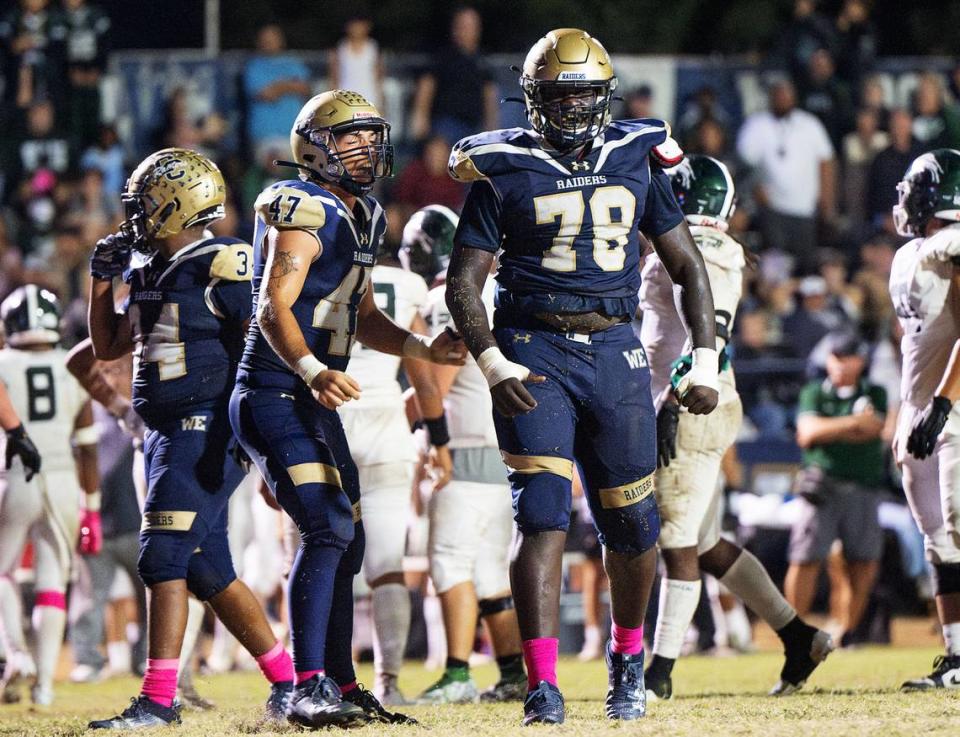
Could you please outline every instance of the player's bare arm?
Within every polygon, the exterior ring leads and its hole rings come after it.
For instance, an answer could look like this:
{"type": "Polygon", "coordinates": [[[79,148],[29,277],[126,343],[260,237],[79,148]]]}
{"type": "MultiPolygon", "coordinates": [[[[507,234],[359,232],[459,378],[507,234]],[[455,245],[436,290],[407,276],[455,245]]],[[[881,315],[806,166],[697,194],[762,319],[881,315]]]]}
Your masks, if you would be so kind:
{"type": "MultiPolygon", "coordinates": [[[[694,365],[698,356],[698,349],[706,349],[705,355],[714,358],[713,366],[704,366],[704,370],[717,374],[716,355],[716,320],[710,283],[703,259],[693,239],[686,222],[682,222],[674,228],[652,239],[654,247],[674,283],[680,288],[680,305],[683,319],[688,327],[694,351],[694,365]]],[[[690,373],[689,387],[681,392],[681,404],[694,414],[708,414],[717,406],[719,394],[716,388],[699,384],[694,374],[695,368],[690,373]]]]}
{"type": "Polygon", "coordinates": [[[510,417],[532,411],[538,405],[523,383],[542,383],[545,378],[531,373],[528,369],[505,358],[500,351],[490,329],[487,311],[482,299],[482,289],[493,265],[494,254],[484,250],[462,246],[454,249],[448,270],[446,285],[446,302],[457,328],[488,381],[496,410],[505,416],[510,417]]]}
{"type": "Polygon", "coordinates": [[[447,330],[434,338],[430,338],[403,328],[394,322],[376,306],[372,290],[367,290],[358,306],[357,329],[357,338],[365,346],[381,352],[434,363],[461,366],[464,362],[467,350],[462,340],[447,330]]]}
{"type": "MultiPolygon", "coordinates": [[[[428,462],[433,479],[433,491],[441,490],[451,479],[453,471],[452,457],[448,447],[449,438],[444,411],[443,401],[460,370],[460,365],[426,363],[422,361],[404,359],[403,366],[412,388],[405,398],[409,415],[426,423],[431,445],[428,462]]],[[[428,326],[422,316],[417,314],[410,329],[418,333],[428,333],[428,326]]]]}
{"type": "Polygon", "coordinates": [[[299,297],[311,262],[319,253],[320,246],[316,238],[305,231],[272,229],[268,237],[269,253],[265,267],[267,278],[261,289],[257,312],[258,323],[270,345],[280,358],[314,391],[318,402],[329,409],[335,409],[346,401],[360,398],[360,388],[354,380],[343,372],[328,369],[309,350],[292,310],[293,305],[299,297]]]}
{"type": "Polygon", "coordinates": [[[114,360],[132,352],[134,345],[128,315],[115,312],[114,292],[112,280],[104,280],[94,277],[91,281],[88,314],[88,327],[92,346],[95,357],[101,360],[114,360]]]}
{"type": "Polygon", "coordinates": [[[128,399],[115,390],[107,380],[103,372],[103,364],[95,357],[92,339],[87,338],[76,345],[67,355],[66,366],[69,372],[73,375],[92,398],[104,406],[121,424],[125,432],[137,439],[142,440],[144,431],[143,422],[128,399]]]}

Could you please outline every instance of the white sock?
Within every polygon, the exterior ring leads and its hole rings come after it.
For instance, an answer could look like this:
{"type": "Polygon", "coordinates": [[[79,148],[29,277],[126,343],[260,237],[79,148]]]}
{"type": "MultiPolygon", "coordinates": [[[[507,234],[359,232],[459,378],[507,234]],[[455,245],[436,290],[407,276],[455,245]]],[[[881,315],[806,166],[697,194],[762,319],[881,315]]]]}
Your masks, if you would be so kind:
{"type": "Polygon", "coordinates": [[[960,655],[960,622],[941,625],[947,654],[953,656],[960,655]]]}
{"type": "Polygon", "coordinates": [[[118,641],[107,643],[107,651],[109,666],[111,671],[118,674],[126,674],[130,672],[132,663],[132,650],[129,642],[118,641]]]}
{"type": "Polygon", "coordinates": [[[58,607],[50,606],[39,606],[34,608],[33,615],[33,623],[36,634],[37,670],[37,685],[43,689],[51,689],[63,641],[66,620],[66,611],[58,607]]]}
{"type": "Polygon", "coordinates": [[[657,623],[654,638],[653,651],[655,655],[676,660],[681,652],[685,635],[689,627],[700,598],[701,580],[686,581],[663,578],[661,584],[657,623]]]}
{"type": "Polygon", "coordinates": [[[440,601],[436,595],[430,594],[424,599],[423,612],[427,630],[428,661],[441,668],[446,660],[447,655],[445,629],[440,601]]]}
{"type": "Polygon", "coordinates": [[[189,670],[203,621],[205,611],[204,604],[191,595],[188,599],[188,616],[181,651],[180,660],[178,668],[178,683],[183,677],[185,671],[189,670]]]}
{"type": "Polygon", "coordinates": [[[744,602],[744,604],[770,625],[776,632],[797,616],[795,610],[786,600],[772,581],[766,570],[757,558],[750,552],[743,550],[719,581],[744,602]]]}
{"type": "Polygon", "coordinates": [[[0,574],[0,635],[3,639],[5,652],[8,656],[15,652],[26,652],[27,647],[23,630],[23,617],[21,600],[19,588],[6,576],[0,574]]]}
{"type": "Polygon", "coordinates": [[[375,673],[382,674],[398,675],[402,664],[410,626],[411,613],[410,594],[404,584],[388,583],[372,589],[373,642],[375,673]]]}
{"type": "Polygon", "coordinates": [[[584,649],[588,646],[598,646],[601,642],[601,637],[600,628],[596,625],[584,626],[584,649]]]}

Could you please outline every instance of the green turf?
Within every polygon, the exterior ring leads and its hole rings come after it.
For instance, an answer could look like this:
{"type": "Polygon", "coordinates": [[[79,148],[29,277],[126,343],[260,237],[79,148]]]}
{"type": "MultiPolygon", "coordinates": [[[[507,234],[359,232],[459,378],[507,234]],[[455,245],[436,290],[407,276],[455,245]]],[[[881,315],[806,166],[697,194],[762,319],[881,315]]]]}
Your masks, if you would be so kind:
{"type": "MultiPolygon", "coordinates": [[[[675,672],[673,701],[653,704],[645,721],[614,725],[603,718],[602,702],[607,684],[603,663],[582,664],[568,659],[561,663],[560,680],[568,704],[566,724],[552,731],[579,737],[632,734],[666,737],[709,737],[713,735],[813,735],[819,737],[850,735],[912,735],[956,734],[960,723],[960,692],[900,694],[896,689],[904,679],[928,672],[936,649],[867,649],[836,653],[813,675],[804,694],[776,700],[763,695],[776,680],[781,660],[774,652],[730,658],[689,658],[681,660],[675,672]]],[[[86,721],[119,712],[139,685],[132,679],[116,679],[99,684],[83,685],[58,684],[56,705],[46,712],[32,712],[26,704],[0,707],[0,735],[57,737],[83,734],[86,721]]],[[[212,737],[258,733],[257,717],[267,689],[258,675],[246,673],[196,679],[199,692],[217,702],[218,708],[210,713],[184,712],[184,725],[175,733],[184,737],[212,737]]],[[[531,734],[519,727],[519,704],[413,708],[409,709],[434,736],[502,737],[509,734],[531,734]]],[[[437,675],[411,663],[402,674],[401,684],[409,695],[428,685],[437,675]]],[[[419,733],[411,727],[376,726],[364,728],[359,734],[419,733]]],[[[483,687],[494,681],[495,666],[474,669],[478,686],[483,687]]],[[[362,668],[360,678],[370,680],[369,668],[362,668]]],[[[295,733],[294,728],[283,728],[279,733],[295,733]]]]}

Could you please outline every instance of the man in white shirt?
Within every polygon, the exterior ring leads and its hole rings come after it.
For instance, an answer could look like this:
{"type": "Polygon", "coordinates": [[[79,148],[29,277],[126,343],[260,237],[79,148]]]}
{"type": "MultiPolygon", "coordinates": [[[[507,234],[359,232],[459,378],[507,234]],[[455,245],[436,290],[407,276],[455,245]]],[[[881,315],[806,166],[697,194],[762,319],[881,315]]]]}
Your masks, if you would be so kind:
{"type": "Polygon", "coordinates": [[[796,257],[796,270],[805,274],[814,271],[817,240],[817,213],[828,221],[836,215],[834,149],[821,122],[812,114],[796,108],[796,92],[792,82],[781,80],[773,84],[769,91],[769,110],[748,116],[738,135],[736,152],[756,174],[755,198],[761,209],[761,229],[766,247],[784,251],[796,257]]]}

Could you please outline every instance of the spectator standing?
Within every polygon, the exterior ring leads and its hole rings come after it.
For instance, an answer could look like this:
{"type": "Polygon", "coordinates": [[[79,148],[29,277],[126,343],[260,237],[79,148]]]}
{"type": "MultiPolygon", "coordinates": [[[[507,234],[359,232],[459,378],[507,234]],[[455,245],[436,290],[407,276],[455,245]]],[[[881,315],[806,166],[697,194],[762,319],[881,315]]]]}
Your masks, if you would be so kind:
{"type": "Polygon", "coordinates": [[[840,75],[852,90],[857,90],[864,75],[872,69],[876,54],[876,30],[870,18],[870,8],[866,0],[845,0],[836,21],[836,27],[839,44],[837,60],[840,75]]]}
{"type": "Polygon", "coordinates": [[[796,108],[796,90],[789,81],[781,80],[772,85],[769,92],[769,110],[748,116],[738,135],[737,150],[740,157],[756,173],[755,199],[760,207],[761,229],[765,246],[792,254],[801,273],[809,273],[816,266],[817,224],[817,209],[826,221],[833,220],[836,210],[834,149],[821,122],[811,113],[796,108]]]}
{"type": "Polygon", "coordinates": [[[286,44],[283,31],[278,24],[268,24],[258,31],[256,42],[257,53],[247,62],[243,75],[243,85],[248,106],[247,115],[247,130],[250,143],[256,152],[264,145],[275,145],[278,138],[288,142],[291,122],[295,120],[303,104],[311,92],[308,69],[302,61],[284,52],[286,44]]]}
{"type": "Polygon", "coordinates": [[[843,179],[841,191],[845,212],[852,222],[858,225],[867,222],[867,195],[870,184],[869,175],[872,163],[877,154],[889,145],[889,136],[880,129],[877,111],[870,108],[863,108],[857,113],[855,130],[843,138],[843,179]]]}
{"type": "Polygon", "coordinates": [[[839,149],[844,136],[853,126],[853,107],[848,86],[837,77],[834,59],[827,49],[818,49],[811,57],[802,89],[802,107],[817,116],[826,129],[835,148],[839,149]]]}
{"type": "Polygon", "coordinates": [[[946,99],[943,79],[937,73],[929,72],[921,76],[914,96],[914,106],[913,135],[925,151],[940,148],[955,148],[960,146],[960,111],[957,106],[948,104],[946,99]]]}
{"type": "Polygon", "coordinates": [[[384,101],[383,87],[384,69],[381,53],[378,44],[371,36],[372,22],[368,15],[357,15],[347,20],[345,27],[345,36],[329,55],[330,82],[333,89],[345,89],[360,93],[382,110],[384,101]]]}
{"type": "Polygon", "coordinates": [[[841,540],[851,594],[841,625],[845,633],[851,633],[862,619],[876,577],[883,546],[883,534],[878,520],[879,492],[884,468],[882,435],[886,410],[886,391],[865,379],[867,346],[857,335],[847,332],[835,332],[828,336],[827,380],[810,382],[800,394],[797,421],[797,441],[803,450],[803,466],[795,485],[801,511],[792,528],[789,554],[790,564],[785,581],[785,595],[801,617],[810,611],[815,592],[819,571],[835,540],[841,540]]]}
{"type": "Polygon", "coordinates": [[[74,145],[81,148],[95,141],[99,133],[100,115],[100,82],[106,66],[108,49],[107,42],[111,23],[108,15],[98,6],[89,4],[84,0],[63,0],[66,35],[65,50],[69,88],[67,99],[69,126],[74,145]]]}
{"type": "Polygon", "coordinates": [[[867,215],[874,225],[883,227],[890,235],[895,235],[891,212],[892,208],[898,201],[897,186],[913,159],[920,153],[920,149],[913,136],[913,120],[911,114],[903,108],[891,111],[889,129],[889,145],[876,155],[870,167],[868,178],[867,205],[867,215]]]}
{"type": "Polygon", "coordinates": [[[392,198],[395,204],[406,208],[403,223],[414,211],[431,204],[440,204],[458,212],[463,204],[465,193],[463,185],[449,177],[447,165],[450,153],[450,144],[444,137],[434,134],[424,142],[421,155],[410,163],[400,174],[392,191],[392,198]]]}
{"type": "Polygon", "coordinates": [[[101,125],[96,142],[85,150],[80,159],[80,170],[98,169],[103,177],[103,189],[107,199],[106,205],[111,214],[118,212],[119,206],[119,197],[125,186],[126,179],[124,161],[124,152],[115,128],[111,125],[101,125]]]}
{"type": "Polygon", "coordinates": [[[825,279],[819,275],[806,277],[799,282],[797,289],[798,303],[793,311],[783,318],[783,330],[786,346],[794,357],[805,359],[812,353],[816,345],[830,332],[849,326],[850,321],[847,315],[832,297],[825,279]]]}
{"type": "Polygon", "coordinates": [[[643,84],[630,90],[624,95],[623,110],[624,111],[622,117],[626,119],[639,119],[653,117],[653,91],[649,84],[643,84]]]}
{"type": "Polygon", "coordinates": [[[859,108],[872,110],[876,113],[879,129],[883,131],[889,131],[889,122],[890,110],[887,105],[885,92],[881,79],[877,76],[872,76],[865,79],[859,90],[859,108]]]}
{"type": "Polygon", "coordinates": [[[453,142],[482,130],[492,130],[498,128],[498,102],[496,85],[490,72],[479,53],[482,25],[479,13],[471,7],[460,7],[454,13],[451,23],[451,45],[438,53],[431,68],[418,78],[410,128],[414,139],[421,140],[434,132],[453,142]]]}
{"type": "Polygon", "coordinates": [[[789,73],[795,84],[801,82],[804,78],[812,56],[819,49],[826,49],[832,53],[836,51],[838,44],[836,31],[830,20],[817,10],[818,0],[795,0],[792,19],[785,29],[776,46],[774,57],[777,63],[789,73]]]}
{"type": "Polygon", "coordinates": [[[8,12],[0,21],[0,54],[2,58],[0,65],[5,71],[5,98],[20,108],[28,108],[36,99],[54,99],[60,106],[65,91],[64,58],[64,43],[67,31],[62,15],[57,9],[51,9],[49,0],[20,0],[19,7],[8,12]]]}

